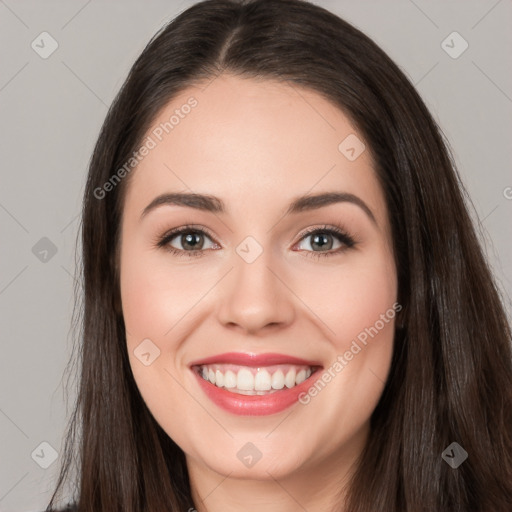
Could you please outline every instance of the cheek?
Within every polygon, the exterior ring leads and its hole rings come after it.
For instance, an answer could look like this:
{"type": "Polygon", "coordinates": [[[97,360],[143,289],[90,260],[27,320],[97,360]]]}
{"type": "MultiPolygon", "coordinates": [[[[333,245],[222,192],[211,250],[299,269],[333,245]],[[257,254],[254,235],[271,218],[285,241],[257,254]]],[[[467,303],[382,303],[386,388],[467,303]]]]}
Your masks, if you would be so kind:
{"type": "Polygon", "coordinates": [[[314,279],[302,279],[295,290],[318,319],[318,325],[322,324],[327,338],[335,345],[338,352],[347,350],[352,340],[359,335],[363,340],[366,332],[374,327],[386,337],[392,329],[396,312],[393,308],[397,297],[397,279],[392,254],[383,246],[380,250],[367,251],[363,256],[355,253],[338,268],[334,267],[314,273],[314,279]]]}
{"type": "Polygon", "coordinates": [[[183,377],[178,370],[180,336],[179,332],[180,320],[190,309],[193,300],[197,301],[197,289],[194,295],[194,287],[184,286],[184,272],[180,272],[165,263],[165,258],[155,258],[155,254],[134,245],[123,247],[121,255],[121,267],[120,282],[123,316],[125,320],[127,348],[133,374],[138,388],[147,406],[160,425],[166,425],[166,430],[171,437],[187,445],[187,432],[182,423],[171,419],[188,414],[197,414],[196,404],[183,389],[183,377]],[[139,355],[149,351],[150,363],[146,365],[139,355]]]}
{"type": "Polygon", "coordinates": [[[397,277],[392,254],[384,248],[367,253],[368,257],[358,259],[347,271],[331,273],[328,279],[321,280],[322,292],[310,293],[308,300],[317,305],[315,312],[329,328],[329,340],[334,351],[330,365],[325,369],[318,385],[310,388],[310,393],[303,398],[303,404],[310,404],[315,413],[329,429],[329,434],[334,440],[344,433],[358,431],[371,415],[383,391],[391,362],[395,329],[395,317],[401,307],[397,302],[397,277]]]}
{"type": "Polygon", "coordinates": [[[128,331],[134,334],[150,337],[160,337],[172,326],[174,314],[174,308],[167,307],[170,302],[176,303],[175,299],[179,285],[167,275],[165,279],[152,269],[145,266],[143,260],[132,262],[128,260],[123,263],[123,271],[121,275],[121,295],[124,319],[128,331]]]}
{"type": "MultiPolygon", "coordinates": [[[[183,302],[179,277],[176,272],[164,268],[155,261],[154,252],[134,243],[122,247],[121,257],[120,287],[123,316],[125,324],[127,349],[133,374],[143,398],[152,411],[158,410],[160,401],[172,396],[179,396],[180,391],[167,369],[174,367],[179,341],[175,341],[173,327],[185,313],[180,311],[183,302]]],[[[166,403],[165,409],[172,410],[176,405],[175,400],[166,403]]]]}
{"type": "Polygon", "coordinates": [[[385,268],[381,268],[376,264],[373,268],[367,269],[359,274],[354,273],[343,280],[340,302],[337,304],[343,304],[343,308],[339,315],[339,319],[336,330],[343,345],[348,340],[356,338],[364,342],[366,334],[374,336],[378,335],[375,329],[385,336],[388,325],[392,327],[395,314],[393,306],[396,300],[396,281],[393,274],[385,268]]]}
{"type": "Polygon", "coordinates": [[[121,260],[121,277],[120,282],[123,313],[127,331],[136,337],[163,338],[174,328],[185,315],[189,318],[188,312],[194,313],[192,307],[204,293],[205,283],[205,273],[189,272],[172,265],[170,259],[143,251],[136,251],[131,252],[127,251],[125,256],[121,260]]]}

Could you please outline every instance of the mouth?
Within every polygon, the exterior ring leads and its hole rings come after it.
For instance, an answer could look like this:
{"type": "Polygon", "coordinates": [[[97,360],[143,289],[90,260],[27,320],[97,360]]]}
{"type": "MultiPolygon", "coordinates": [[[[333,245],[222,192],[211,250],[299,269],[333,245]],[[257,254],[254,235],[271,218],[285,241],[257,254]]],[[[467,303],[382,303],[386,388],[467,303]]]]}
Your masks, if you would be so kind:
{"type": "Polygon", "coordinates": [[[256,354],[228,353],[192,363],[190,367],[206,395],[217,405],[231,413],[242,415],[263,415],[274,414],[288,408],[298,401],[299,395],[310,387],[315,374],[323,368],[316,362],[278,354],[256,354]]]}

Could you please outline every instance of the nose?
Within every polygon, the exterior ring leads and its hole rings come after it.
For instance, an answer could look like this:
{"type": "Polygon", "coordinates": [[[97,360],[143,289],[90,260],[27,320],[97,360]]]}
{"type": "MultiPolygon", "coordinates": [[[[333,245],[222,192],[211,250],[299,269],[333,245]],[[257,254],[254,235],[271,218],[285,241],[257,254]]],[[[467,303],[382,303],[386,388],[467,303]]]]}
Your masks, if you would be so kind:
{"type": "Polygon", "coordinates": [[[256,334],[266,331],[284,328],[293,322],[295,315],[295,310],[293,302],[294,297],[293,293],[287,285],[285,276],[276,267],[267,255],[271,251],[265,251],[254,261],[249,264],[234,253],[234,267],[225,280],[220,296],[220,305],[218,311],[218,319],[225,327],[249,334],[256,334]]]}

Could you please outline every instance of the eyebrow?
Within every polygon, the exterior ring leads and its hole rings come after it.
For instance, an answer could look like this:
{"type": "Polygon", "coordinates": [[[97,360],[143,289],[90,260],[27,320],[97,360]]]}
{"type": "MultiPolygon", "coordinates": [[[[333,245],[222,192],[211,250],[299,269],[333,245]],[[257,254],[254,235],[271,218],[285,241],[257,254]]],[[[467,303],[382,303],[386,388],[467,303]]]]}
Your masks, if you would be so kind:
{"type": "MultiPolygon", "coordinates": [[[[333,204],[346,202],[354,204],[361,208],[367,215],[374,224],[377,224],[375,216],[371,210],[363,200],[354,194],[342,192],[329,192],[302,196],[294,199],[286,211],[285,216],[318,209],[333,204]]],[[[141,219],[146,216],[149,212],[162,205],[174,205],[188,207],[204,211],[215,213],[226,213],[227,209],[223,201],[215,196],[193,193],[167,193],[158,196],[154,199],[144,209],[141,215],[141,219]]]]}

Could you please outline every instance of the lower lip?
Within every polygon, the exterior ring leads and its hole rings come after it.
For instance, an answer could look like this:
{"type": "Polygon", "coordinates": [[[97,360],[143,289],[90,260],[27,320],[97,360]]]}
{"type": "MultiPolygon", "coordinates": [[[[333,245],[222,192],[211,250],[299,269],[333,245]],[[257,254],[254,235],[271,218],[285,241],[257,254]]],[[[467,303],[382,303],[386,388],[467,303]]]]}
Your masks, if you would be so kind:
{"type": "Polygon", "coordinates": [[[287,388],[265,395],[245,395],[234,393],[218,387],[201,377],[196,371],[192,370],[205,394],[218,406],[231,413],[239,415],[246,415],[259,416],[275,414],[280,412],[294,405],[298,400],[300,394],[307,391],[311,385],[312,378],[317,375],[319,370],[315,371],[310,377],[300,384],[291,388],[287,388]]]}

